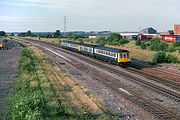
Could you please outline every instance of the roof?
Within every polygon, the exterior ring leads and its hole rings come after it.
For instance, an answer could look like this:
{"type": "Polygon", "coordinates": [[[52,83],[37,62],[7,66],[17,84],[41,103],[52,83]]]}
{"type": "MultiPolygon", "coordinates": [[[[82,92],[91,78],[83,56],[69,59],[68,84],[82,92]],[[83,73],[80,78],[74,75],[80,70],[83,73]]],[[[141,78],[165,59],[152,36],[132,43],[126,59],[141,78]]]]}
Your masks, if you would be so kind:
{"type": "Polygon", "coordinates": [[[120,52],[130,52],[127,50],[121,49],[113,48],[102,46],[98,46],[95,48],[105,50],[112,52],[117,52],[115,53],[120,52]]]}
{"type": "Polygon", "coordinates": [[[60,42],[67,42],[73,44],[80,44],[78,45],[83,44],[79,42],[67,41],[69,40],[64,40],[60,42]]]}
{"type": "Polygon", "coordinates": [[[125,36],[131,36],[135,35],[135,36],[139,35],[139,33],[135,33],[131,32],[133,33],[119,33],[120,35],[125,36]]]}
{"type": "Polygon", "coordinates": [[[81,44],[81,46],[92,47],[97,47],[98,45],[86,44],[81,44]]]}

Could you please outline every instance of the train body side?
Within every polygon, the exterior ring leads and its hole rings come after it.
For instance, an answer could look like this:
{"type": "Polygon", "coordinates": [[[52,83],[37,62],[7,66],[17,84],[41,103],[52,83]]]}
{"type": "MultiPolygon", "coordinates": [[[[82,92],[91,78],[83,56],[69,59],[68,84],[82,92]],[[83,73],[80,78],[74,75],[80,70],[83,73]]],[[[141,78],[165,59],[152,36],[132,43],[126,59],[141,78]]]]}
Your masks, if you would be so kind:
{"type": "Polygon", "coordinates": [[[86,55],[90,56],[94,56],[94,49],[97,45],[81,44],[80,47],[80,52],[86,55]]]}
{"type": "Polygon", "coordinates": [[[69,50],[75,52],[80,52],[80,43],[68,41],[61,41],[61,47],[69,50]]]}
{"type": "Polygon", "coordinates": [[[129,55],[129,51],[121,49],[112,48],[101,46],[96,45],[84,44],[79,43],[70,41],[61,41],[61,47],[72,51],[75,52],[79,52],[83,54],[87,54],[85,55],[96,57],[96,58],[116,64],[120,65],[124,65],[127,66],[131,61],[129,55]]]}
{"type": "Polygon", "coordinates": [[[102,60],[109,61],[114,63],[118,63],[118,50],[116,49],[109,48],[100,46],[96,46],[98,47],[95,47],[94,52],[95,57],[99,59],[104,59],[102,60]]]}

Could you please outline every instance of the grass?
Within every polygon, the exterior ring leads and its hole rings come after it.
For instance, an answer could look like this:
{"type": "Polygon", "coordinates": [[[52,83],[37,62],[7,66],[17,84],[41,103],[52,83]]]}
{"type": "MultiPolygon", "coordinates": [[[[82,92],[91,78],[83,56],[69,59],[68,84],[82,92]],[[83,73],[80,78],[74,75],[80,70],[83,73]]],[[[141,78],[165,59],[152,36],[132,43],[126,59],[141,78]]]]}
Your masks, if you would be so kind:
{"type": "Polygon", "coordinates": [[[44,42],[48,42],[56,44],[59,44],[60,39],[56,38],[40,38],[39,40],[39,37],[27,37],[27,38],[35,40],[43,41],[44,42]]]}
{"type": "Polygon", "coordinates": [[[29,49],[24,49],[22,53],[21,60],[19,61],[20,67],[20,72],[19,76],[16,81],[16,93],[13,99],[9,115],[9,119],[16,120],[55,120],[64,120],[65,118],[70,119],[85,119],[89,117],[85,113],[85,111],[95,117],[103,119],[108,119],[108,116],[104,115],[102,116],[98,116],[99,108],[93,100],[88,96],[85,93],[80,85],[66,75],[64,73],[58,66],[54,66],[50,60],[46,58],[44,53],[37,48],[29,45],[29,49]]]}

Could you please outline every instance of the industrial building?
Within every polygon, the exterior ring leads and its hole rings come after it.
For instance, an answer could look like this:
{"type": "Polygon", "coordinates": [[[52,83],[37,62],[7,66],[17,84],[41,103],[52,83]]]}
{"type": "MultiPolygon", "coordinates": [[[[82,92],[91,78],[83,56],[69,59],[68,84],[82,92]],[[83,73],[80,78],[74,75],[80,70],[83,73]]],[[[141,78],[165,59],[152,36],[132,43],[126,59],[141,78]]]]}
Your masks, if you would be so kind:
{"type": "Polygon", "coordinates": [[[101,31],[99,32],[98,32],[95,34],[90,35],[89,38],[94,39],[104,38],[108,38],[110,36],[111,32],[112,31],[101,31]]]}
{"type": "Polygon", "coordinates": [[[140,33],[145,34],[156,34],[157,32],[157,30],[153,29],[155,28],[149,27],[147,28],[146,28],[140,31],[140,33]]]}
{"type": "Polygon", "coordinates": [[[175,24],[174,27],[174,34],[176,35],[180,35],[180,24],[175,24]]]}
{"type": "Polygon", "coordinates": [[[124,38],[130,40],[137,40],[138,38],[139,33],[137,32],[120,32],[122,33],[118,33],[124,38]]]}

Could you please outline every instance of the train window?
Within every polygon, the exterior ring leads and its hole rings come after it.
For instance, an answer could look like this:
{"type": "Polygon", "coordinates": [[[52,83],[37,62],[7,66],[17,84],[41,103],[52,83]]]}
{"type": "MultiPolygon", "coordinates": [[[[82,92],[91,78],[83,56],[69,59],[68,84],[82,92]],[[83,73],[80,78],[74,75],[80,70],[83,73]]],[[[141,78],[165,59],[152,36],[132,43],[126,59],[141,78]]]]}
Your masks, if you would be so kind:
{"type": "Polygon", "coordinates": [[[120,54],[120,58],[122,58],[122,54],[120,54]]]}
{"type": "Polygon", "coordinates": [[[128,55],[124,54],[124,58],[127,58],[127,56],[128,55]]]}

